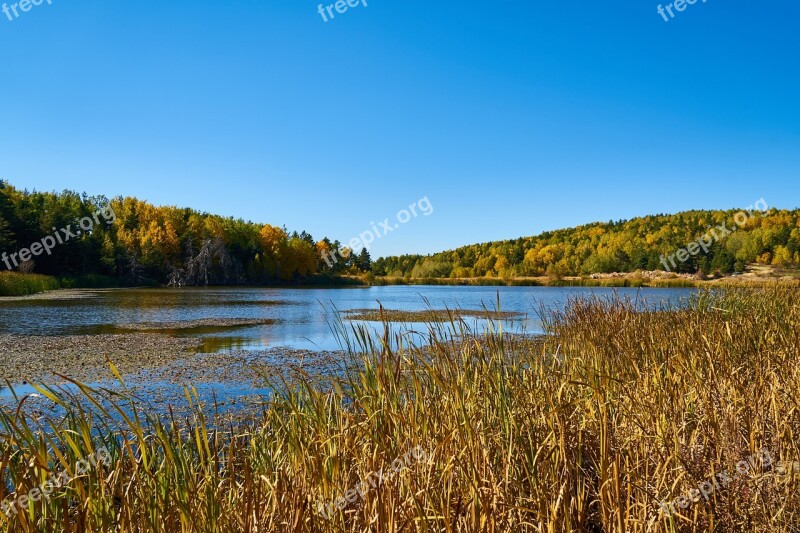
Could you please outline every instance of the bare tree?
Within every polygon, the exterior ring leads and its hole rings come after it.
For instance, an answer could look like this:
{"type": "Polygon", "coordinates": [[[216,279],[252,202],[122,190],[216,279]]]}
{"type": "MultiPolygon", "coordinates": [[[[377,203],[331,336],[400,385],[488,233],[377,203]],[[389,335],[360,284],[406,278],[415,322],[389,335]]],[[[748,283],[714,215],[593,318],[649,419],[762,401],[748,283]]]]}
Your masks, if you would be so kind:
{"type": "Polygon", "coordinates": [[[123,279],[135,285],[139,284],[143,279],[142,274],[143,268],[139,261],[137,256],[134,252],[130,254],[127,254],[121,259],[120,272],[123,279]]]}
{"type": "Polygon", "coordinates": [[[168,286],[173,287],[182,287],[185,283],[184,270],[174,266],[170,266],[170,272],[169,277],[168,286]]]}
{"type": "Polygon", "coordinates": [[[218,282],[226,283],[233,277],[238,278],[237,273],[229,252],[221,238],[205,240],[198,254],[187,261],[185,280],[187,285],[207,285],[218,282]]]}
{"type": "Polygon", "coordinates": [[[24,261],[20,262],[19,267],[19,272],[28,274],[33,272],[35,267],[35,262],[32,260],[27,260],[29,261],[24,261]]]}

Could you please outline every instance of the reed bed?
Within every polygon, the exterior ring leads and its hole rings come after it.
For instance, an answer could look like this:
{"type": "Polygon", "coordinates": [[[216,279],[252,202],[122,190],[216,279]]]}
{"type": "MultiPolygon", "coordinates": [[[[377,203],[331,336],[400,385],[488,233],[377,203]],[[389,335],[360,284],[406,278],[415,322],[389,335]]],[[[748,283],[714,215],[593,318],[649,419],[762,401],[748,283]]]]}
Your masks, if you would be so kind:
{"type": "Polygon", "coordinates": [[[4,271],[0,271],[0,296],[26,296],[59,289],[94,288],[111,288],[120,286],[120,281],[116,278],[108,276],[93,274],[78,276],[55,277],[46,275],[4,271]]]}
{"type": "Polygon", "coordinates": [[[14,272],[4,272],[0,271],[0,296],[23,296],[60,288],[59,281],[54,277],[36,274],[26,274],[14,272]]]}
{"type": "Polygon", "coordinates": [[[562,313],[543,312],[546,336],[535,339],[503,334],[499,327],[477,334],[453,316],[449,324],[430,324],[427,346],[408,344],[403,337],[372,339],[364,329],[339,323],[333,328],[358,364],[324,386],[303,377],[273,385],[277,392],[257,418],[227,423],[200,406],[183,419],[139,412],[126,397],[82,387],[78,395],[43,387],[40,392],[64,408],[66,416],[32,418],[22,400],[19,410],[0,410],[0,501],[16,501],[54,473],[68,472],[69,483],[6,517],[3,527],[11,531],[306,532],[431,531],[643,532],[648,531],[800,531],[799,478],[792,465],[800,459],[800,364],[800,301],[795,285],[701,291],[684,310],[645,310],[638,300],[574,299],[562,313]],[[659,503],[672,501],[722,472],[736,472],[737,462],[766,449],[773,461],[759,461],[697,501],[668,513],[659,503]],[[76,462],[105,448],[111,460],[81,473],[73,471],[76,462]],[[377,472],[393,472],[392,463],[416,448],[426,453],[373,484],[377,472]]]}

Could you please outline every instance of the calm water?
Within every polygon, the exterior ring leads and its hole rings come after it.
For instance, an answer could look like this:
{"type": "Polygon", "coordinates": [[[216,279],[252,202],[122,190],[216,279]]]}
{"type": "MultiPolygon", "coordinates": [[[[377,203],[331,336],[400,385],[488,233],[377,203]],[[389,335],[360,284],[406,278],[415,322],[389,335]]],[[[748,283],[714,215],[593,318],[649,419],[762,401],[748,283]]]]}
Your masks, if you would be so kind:
{"type": "MultiPolygon", "coordinates": [[[[520,287],[391,286],[385,287],[334,289],[264,289],[260,288],[156,289],[116,290],[90,292],[87,298],[67,300],[35,300],[0,303],[0,333],[36,335],[59,335],[105,333],[114,331],[113,326],[123,324],[191,321],[201,319],[270,319],[271,324],[223,330],[208,328],[189,332],[171,331],[170,334],[201,336],[205,352],[221,352],[232,349],[264,349],[278,347],[330,350],[339,348],[329,326],[333,310],[377,309],[380,302],[386,309],[415,310],[454,308],[480,310],[485,306],[494,310],[499,295],[501,310],[524,313],[527,318],[504,323],[504,330],[536,333],[542,330],[536,312],[542,304],[549,308],[562,308],[567,299],[587,293],[604,297],[617,293],[646,301],[649,306],[678,305],[691,294],[692,289],[635,289],[520,287]]],[[[466,319],[480,328],[484,321],[466,319]]]]}
{"type": "MultiPolygon", "coordinates": [[[[205,328],[164,331],[167,335],[199,337],[202,341],[201,353],[216,353],[243,350],[257,362],[275,352],[271,349],[284,347],[314,350],[335,350],[340,348],[330,325],[336,313],[356,309],[379,309],[379,302],[387,309],[409,311],[451,308],[469,310],[496,309],[499,296],[501,310],[522,313],[522,318],[500,323],[504,331],[541,333],[537,311],[543,306],[549,309],[561,309],[569,298],[587,294],[608,298],[615,293],[637,299],[647,306],[680,306],[692,293],[691,289],[615,289],[593,288],[392,286],[367,288],[305,289],[219,288],[209,289],[154,289],[81,291],[81,298],[0,302],[0,333],[46,336],[121,332],[117,326],[126,324],[180,322],[208,319],[242,319],[269,320],[269,324],[232,328],[205,328]]],[[[222,412],[240,412],[255,408],[272,393],[262,384],[243,379],[243,381],[222,380],[195,384],[201,402],[222,412]]],[[[183,384],[162,380],[158,372],[143,371],[126,379],[127,389],[152,411],[165,415],[169,406],[188,412],[183,384]]],[[[51,402],[35,393],[31,386],[17,382],[14,387],[17,396],[30,395],[25,410],[60,416],[61,411],[51,402]]],[[[0,385],[0,405],[15,406],[17,402],[12,391],[0,385]]],[[[426,331],[425,325],[410,323],[395,326],[413,336],[415,331],[426,331]]],[[[467,318],[466,322],[478,332],[488,324],[485,320],[467,318]]],[[[118,390],[117,382],[97,382],[91,386],[118,390]]],[[[380,324],[366,323],[377,332],[380,324]]],[[[65,389],[75,392],[74,386],[63,385],[65,389]]],[[[418,334],[416,341],[425,341],[418,334]]]]}

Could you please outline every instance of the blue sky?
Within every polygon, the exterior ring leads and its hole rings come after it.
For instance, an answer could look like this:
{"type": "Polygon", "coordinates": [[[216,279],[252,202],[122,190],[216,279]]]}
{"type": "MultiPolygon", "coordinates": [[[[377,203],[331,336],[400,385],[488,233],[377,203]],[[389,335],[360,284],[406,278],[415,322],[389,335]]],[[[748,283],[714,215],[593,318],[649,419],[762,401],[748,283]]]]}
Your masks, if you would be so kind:
{"type": "Polygon", "coordinates": [[[438,251],[465,244],[527,235],[588,222],[691,209],[744,207],[763,197],[773,207],[800,208],[799,4],[794,0],[711,0],[688,7],[667,23],[657,12],[658,1],[573,2],[369,0],[325,23],[317,11],[319,0],[167,1],[53,0],[10,20],[0,12],[0,110],[0,177],[19,187],[42,190],[74,189],[92,194],[131,195],[159,204],[181,205],[347,240],[426,195],[435,213],[412,221],[374,244],[373,255],[438,251]]]}

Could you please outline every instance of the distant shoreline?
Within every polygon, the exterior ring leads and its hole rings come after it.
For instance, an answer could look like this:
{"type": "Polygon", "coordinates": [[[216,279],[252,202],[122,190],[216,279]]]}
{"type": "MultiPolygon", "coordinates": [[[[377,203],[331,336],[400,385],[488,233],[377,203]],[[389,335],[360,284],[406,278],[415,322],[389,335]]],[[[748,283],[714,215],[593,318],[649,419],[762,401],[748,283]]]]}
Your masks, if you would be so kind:
{"type": "Polygon", "coordinates": [[[690,274],[678,274],[660,271],[643,271],[627,273],[618,273],[596,274],[585,276],[565,276],[560,278],[543,276],[537,277],[491,278],[413,278],[379,277],[370,278],[369,285],[424,285],[473,286],[530,286],[553,287],[637,287],[664,288],[700,287],[716,285],[765,284],[776,282],[800,281],[800,271],[784,269],[760,265],[753,265],[748,267],[746,272],[732,275],[704,278],[690,274]]]}
{"type": "MultiPolygon", "coordinates": [[[[696,275],[671,273],[659,271],[644,271],[629,273],[612,273],[583,276],[547,277],[483,278],[415,278],[381,277],[372,275],[316,276],[294,282],[283,282],[261,285],[222,285],[213,287],[314,288],[332,288],[386,286],[527,286],[538,287],[685,288],[763,284],[792,281],[800,282],[800,271],[753,265],[745,273],[702,279],[696,275]]],[[[88,289],[111,288],[137,288],[114,283],[114,278],[94,276],[79,278],[59,278],[34,274],[9,273],[0,275],[0,301],[22,299],[47,292],[84,288],[88,289]]],[[[141,286],[156,288],[158,284],[146,283],[141,286]]]]}

